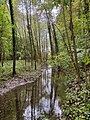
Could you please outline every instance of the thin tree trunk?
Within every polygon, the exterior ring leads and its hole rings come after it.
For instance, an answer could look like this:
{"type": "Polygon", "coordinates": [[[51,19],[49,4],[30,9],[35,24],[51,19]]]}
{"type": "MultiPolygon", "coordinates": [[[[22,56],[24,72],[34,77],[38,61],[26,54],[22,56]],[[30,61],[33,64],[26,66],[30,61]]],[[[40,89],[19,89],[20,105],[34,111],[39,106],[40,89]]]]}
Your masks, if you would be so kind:
{"type": "MultiPolygon", "coordinates": [[[[36,51],[37,57],[37,63],[38,61],[39,56],[40,58],[39,53],[39,44],[38,35],[36,34],[38,34],[37,30],[38,32],[37,27],[37,18],[35,18],[34,23],[34,30],[33,28],[35,40],[36,45],[36,49],[37,53],[36,51]]],[[[36,15],[36,17],[37,17],[37,16],[36,15]]]]}
{"type": "Polygon", "coordinates": [[[76,48],[76,43],[74,33],[73,23],[72,18],[72,0],[70,0],[70,27],[71,35],[71,39],[73,42],[74,54],[76,66],[76,71],[78,78],[79,81],[80,79],[80,71],[78,63],[77,53],[76,48]]]}
{"type": "Polygon", "coordinates": [[[48,30],[50,42],[51,53],[52,59],[53,57],[53,52],[54,54],[53,49],[52,37],[51,30],[51,26],[49,21],[49,19],[47,23],[48,29],[48,30]]]}
{"type": "Polygon", "coordinates": [[[46,63],[48,59],[48,42],[47,35],[47,31],[46,34],[46,63]]]}
{"type": "Polygon", "coordinates": [[[63,32],[63,35],[60,30],[56,24],[54,24],[59,32],[62,38],[64,46],[67,50],[68,55],[71,56],[69,54],[69,50],[65,40],[65,36],[63,32]]]}
{"type": "Polygon", "coordinates": [[[73,53],[71,47],[70,39],[68,33],[66,22],[65,13],[64,6],[64,2],[62,6],[63,13],[64,25],[65,29],[68,42],[68,48],[71,60],[73,64],[76,71],[77,71],[77,68],[74,60],[73,53]]]}
{"type": "Polygon", "coordinates": [[[89,18],[89,4],[88,0],[84,0],[84,13],[86,17],[86,22],[88,30],[88,34],[90,35],[90,31],[89,18]]]}
{"type": "Polygon", "coordinates": [[[44,7],[46,6],[43,6],[46,12],[47,22],[48,31],[49,35],[50,42],[51,54],[52,60],[53,58],[54,53],[52,40],[51,27],[50,21],[47,11],[48,10],[44,7]]]}
{"type": "Polygon", "coordinates": [[[33,62],[32,53],[32,47],[31,34],[31,30],[30,26],[31,28],[29,18],[29,13],[27,3],[28,2],[24,0],[26,12],[27,22],[27,26],[28,32],[30,43],[30,53],[31,57],[30,55],[31,59],[31,66],[33,66],[33,62]]]}
{"type": "MultiPolygon", "coordinates": [[[[84,4],[84,14],[86,18],[86,23],[88,31],[88,32],[88,36],[89,34],[88,39],[90,35],[90,33],[89,20],[89,14],[88,16],[89,10],[89,4],[87,0],[83,0],[84,4]]],[[[85,35],[85,57],[87,53],[87,37],[85,35]]],[[[83,28],[84,32],[86,32],[87,31],[86,28],[83,28]]],[[[90,40],[90,39],[89,39],[89,40],[90,40]]]]}
{"type": "Polygon", "coordinates": [[[2,40],[0,35],[0,61],[2,65],[2,54],[3,50],[1,49],[3,49],[3,45],[2,40]]]}
{"type": "Polygon", "coordinates": [[[13,51],[13,77],[16,73],[15,67],[16,65],[16,54],[15,43],[16,45],[15,36],[15,31],[14,24],[15,26],[14,18],[14,14],[13,9],[12,0],[9,0],[10,12],[11,16],[12,30],[12,37],[13,51]]]}
{"type": "Polygon", "coordinates": [[[37,58],[35,45],[33,37],[32,28],[31,31],[32,42],[34,53],[33,52],[34,56],[35,66],[35,71],[37,67],[36,64],[36,60],[37,58]]]}
{"type": "MultiPolygon", "coordinates": [[[[84,34],[85,34],[87,30],[88,32],[88,36],[85,35],[85,56],[86,58],[88,46],[88,40],[90,40],[90,36],[89,38],[90,34],[90,30],[89,19],[89,4],[88,0],[83,0],[84,4],[84,14],[86,18],[86,23],[87,29],[85,28],[83,28],[84,34]],[[87,39],[87,37],[88,37],[88,38],[87,39]]],[[[86,68],[87,70],[86,66],[86,64],[84,70],[85,68],[85,76],[86,78],[84,79],[87,79],[87,73],[86,68]]]]}
{"type": "Polygon", "coordinates": [[[52,24],[53,32],[53,36],[55,43],[55,45],[56,55],[58,55],[59,51],[58,43],[56,33],[55,27],[53,23],[52,24]]]}
{"type": "Polygon", "coordinates": [[[41,36],[40,38],[41,34],[40,27],[39,19],[38,22],[38,33],[39,39],[38,37],[39,41],[39,56],[42,63],[42,59],[41,48],[41,36]]]}
{"type": "Polygon", "coordinates": [[[1,60],[2,68],[4,64],[5,53],[4,49],[4,45],[2,45],[2,51],[1,60]]]}
{"type": "Polygon", "coordinates": [[[30,20],[29,18],[30,24],[29,25],[30,33],[31,45],[31,64],[33,67],[33,43],[32,38],[33,40],[32,31],[32,24],[31,13],[31,9],[32,11],[31,6],[32,0],[29,0],[30,4],[29,2],[30,15],[30,20]]]}

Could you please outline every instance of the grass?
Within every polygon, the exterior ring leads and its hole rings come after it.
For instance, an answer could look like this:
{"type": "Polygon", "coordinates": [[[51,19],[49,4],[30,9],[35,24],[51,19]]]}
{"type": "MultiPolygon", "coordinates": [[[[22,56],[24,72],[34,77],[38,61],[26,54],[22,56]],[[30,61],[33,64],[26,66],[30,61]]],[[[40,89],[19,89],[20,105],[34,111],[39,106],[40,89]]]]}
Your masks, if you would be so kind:
{"type": "MultiPolygon", "coordinates": [[[[35,71],[34,67],[31,67],[30,61],[29,63],[28,61],[25,67],[24,60],[17,60],[16,63],[16,72],[17,74],[15,75],[19,75],[26,76],[30,75],[30,73],[35,71]]],[[[12,77],[13,61],[5,61],[4,64],[3,68],[0,63],[0,81],[5,81],[10,78],[12,77]]],[[[40,67],[40,65],[37,65],[38,70],[40,67]]]]}

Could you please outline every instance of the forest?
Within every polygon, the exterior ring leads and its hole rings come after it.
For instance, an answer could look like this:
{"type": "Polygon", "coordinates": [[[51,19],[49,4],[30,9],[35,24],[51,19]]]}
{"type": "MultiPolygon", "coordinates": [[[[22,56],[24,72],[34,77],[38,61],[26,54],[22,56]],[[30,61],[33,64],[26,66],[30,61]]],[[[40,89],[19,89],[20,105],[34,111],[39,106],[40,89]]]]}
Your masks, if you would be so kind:
{"type": "Polygon", "coordinates": [[[88,0],[0,0],[0,101],[2,101],[0,104],[0,116],[1,120],[5,119],[6,120],[67,120],[90,120],[90,1],[88,0]],[[6,102],[11,100],[13,103],[9,103],[13,109],[15,105],[11,105],[16,103],[16,113],[13,112],[15,110],[12,110],[12,117],[8,116],[9,109],[1,106],[4,99],[6,102]],[[40,112],[39,115],[34,114],[40,106],[39,105],[43,99],[43,104],[45,104],[50,107],[49,113],[43,108],[44,113],[40,112]],[[31,117],[26,116],[22,117],[24,107],[21,107],[25,105],[25,110],[27,109],[25,99],[26,101],[28,97],[28,105],[30,101],[31,108],[30,107],[31,113],[31,117]],[[47,91],[45,86],[43,87],[44,83],[41,79],[45,80],[46,86],[49,86],[48,93],[50,89],[50,95],[47,101],[49,101],[50,97],[50,105],[46,104],[46,101],[39,96],[44,96],[44,91],[47,96],[47,91]],[[58,101],[58,105],[62,111],[60,116],[55,114],[54,107],[56,105],[56,101],[58,101]],[[13,96],[14,95],[16,102],[10,98],[10,100],[7,99],[7,95],[9,98],[8,92],[12,91],[14,88],[16,92],[10,95],[13,96]],[[25,85],[26,83],[26,88],[20,89],[22,93],[17,92],[18,86],[25,85]],[[29,89],[28,85],[31,80],[30,94],[28,91],[29,89]],[[32,83],[32,79],[35,79],[36,83],[32,83]],[[6,112],[2,112],[5,108],[6,112]],[[48,85],[51,80],[50,86],[48,85]],[[16,118],[14,118],[15,114],[16,114],[16,118]],[[29,102],[29,97],[31,99],[29,102]],[[24,102],[24,105],[21,104],[24,102]]]}

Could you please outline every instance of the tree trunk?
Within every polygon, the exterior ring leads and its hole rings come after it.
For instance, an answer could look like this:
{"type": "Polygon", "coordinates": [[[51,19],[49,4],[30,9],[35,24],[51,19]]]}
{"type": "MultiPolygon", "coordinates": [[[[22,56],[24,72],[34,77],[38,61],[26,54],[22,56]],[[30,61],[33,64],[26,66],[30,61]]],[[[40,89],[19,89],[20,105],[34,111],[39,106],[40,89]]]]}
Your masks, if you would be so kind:
{"type": "Polygon", "coordinates": [[[50,19],[48,15],[47,10],[45,7],[46,6],[43,6],[46,12],[47,22],[48,31],[49,35],[50,42],[51,54],[52,60],[53,58],[54,53],[52,40],[51,28],[50,19]]]}
{"type": "Polygon", "coordinates": [[[70,39],[68,33],[66,22],[65,13],[64,4],[64,2],[62,6],[63,14],[64,24],[66,35],[68,42],[68,48],[67,49],[69,52],[70,57],[75,69],[76,71],[77,69],[74,61],[73,54],[71,47],[70,39]]]}
{"type": "MultiPolygon", "coordinates": [[[[88,34],[90,35],[90,30],[89,19],[90,19],[89,16],[89,4],[88,0],[84,0],[84,13],[86,17],[86,22],[88,30],[88,34]]],[[[90,40],[90,39],[89,38],[89,40],[90,40]]]]}
{"type": "Polygon", "coordinates": [[[65,40],[65,34],[63,33],[62,35],[61,31],[56,24],[54,24],[59,32],[62,38],[63,43],[64,45],[64,49],[65,47],[69,56],[69,50],[65,40]]]}
{"type": "MultiPolygon", "coordinates": [[[[39,42],[38,44],[39,44],[39,57],[40,57],[40,60],[42,62],[42,54],[41,54],[41,37],[40,37],[41,36],[41,31],[40,31],[40,24],[38,19],[38,36],[39,36],[39,38],[38,39],[40,40],[38,42],[39,42]]],[[[38,18],[39,19],[39,18],[38,18]]]]}
{"type": "Polygon", "coordinates": [[[30,4],[29,2],[30,15],[29,21],[30,21],[29,27],[30,33],[31,45],[31,64],[33,67],[33,40],[32,42],[33,37],[32,34],[33,36],[32,31],[32,22],[31,13],[32,7],[31,9],[32,0],[29,0],[30,4]]]}
{"type": "Polygon", "coordinates": [[[0,62],[1,62],[2,50],[2,39],[1,41],[2,34],[2,30],[0,30],[0,62]]]}
{"type": "Polygon", "coordinates": [[[36,62],[37,58],[36,52],[35,43],[34,42],[32,28],[31,31],[31,36],[32,40],[33,50],[34,52],[33,53],[35,64],[35,71],[37,67],[36,64],[37,60],[36,62]]]}
{"type": "Polygon", "coordinates": [[[28,2],[24,0],[25,7],[26,11],[27,22],[27,26],[28,32],[30,43],[30,53],[31,57],[30,55],[31,59],[31,66],[33,66],[33,60],[32,51],[32,47],[31,34],[31,27],[30,22],[32,21],[29,21],[29,13],[27,3],[28,2]]]}
{"type": "MultiPolygon", "coordinates": [[[[85,57],[87,56],[87,49],[88,49],[88,39],[90,41],[90,37],[89,37],[90,36],[90,25],[89,25],[89,3],[88,0],[83,0],[84,3],[84,14],[86,18],[86,25],[87,27],[85,27],[83,28],[83,32],[84,32],[85,38],[84,39],[85,39],[85,57]],[[87,31],[88,32],[88,36],[87,35],[85,35],[87,31]],[[88,38],[87,37],[88,37],[88,38]],[[88,38],[89,38],[89,39],[88,38]]],[[[87,71],[86,71],[86,65],[85,65],[85,76],[86,78],[85,79],[87,79],[87,71]]]]}
{"type": "Polygon", "coordinates": [[[76,43],[74,33],[73,23],[72,18],[72,0],[70,0],[70,27],[71,35],[71,39],[73,42],[74,55],[75,59],[76,67],[76,73],[78,77],[78,80],[80,80],[80,71],[78,63],[77,53],[76,48],[76,43]]]}
{"type": "Polygon", "coordinates": [[[14,24],[15,26],[14,19],[14,14],[13,9],[12,0],[9,0],[10,12],[11,17],[12,29],[12,37],[13,51],[13,77],[16,73],[15,67],[16,65],[16,59],[15,56],[16,58],[16,54],[15,43],[16,45],[15,36],[15,31],[14,24]]]}
{"type": "Polygon", "coordinates": [[[4,47],[2,44],[2,51],[1,60],[2,68],[4,64],[5,53],[4,48],[4,47]]]}
{"type": "Polygon", "coordinates": [[[53,36],[55,43],[55,45],[56,55],[58,55],[59,50],[57,38],[55,28],[54,24],[52,23],[53,32],[53,36]]]}
{"type": "Polygon", "coordinates": [[[48,59],[48,43],[47,32],[46,33],[46,63],[48,59]]]}
{"type": "Polygon", "coordinates": [[[37,63],[40,56],[39,55],[40,51],[39,53],[39,43],[38,36],[37,23],[37,15],[34,21],[34,30],[33,28],[35,41],[36,45],[35,43],[36,47],[36,51],[38,52],[36,52],[37,56],[37,63]]]}
{"type": "Polygon", "coordinates": [[[51,27],[49,19],[47,23],[48,29],[48,30],[50,42],[51,53],[52,59],[53,57],[53,51],[54,53],[53,49],[52,36],[51,31],[51,27]]]}
{"type": "Polygon", "coordinates": [[[2,41],[0,36],[0,63],[2,59],[2,49],[3,45],[2,47],[2,41]]]}

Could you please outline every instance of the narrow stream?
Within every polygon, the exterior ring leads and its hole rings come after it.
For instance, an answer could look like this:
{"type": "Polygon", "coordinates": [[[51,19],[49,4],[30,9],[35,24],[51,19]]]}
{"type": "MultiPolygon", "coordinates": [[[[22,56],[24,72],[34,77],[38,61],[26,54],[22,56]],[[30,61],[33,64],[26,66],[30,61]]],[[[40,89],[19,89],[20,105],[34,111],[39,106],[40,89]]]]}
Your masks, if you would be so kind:
{"type": "Polygon", "coordinates": [[[65,83],[65,77],[63,73],[58,72],[58,71],[59,70],[50,68],[46,68],[44,69],[43,69],[41,77],[40,77],[34,82],[33,83],[18,87],[10,91],[2,96],[0,96],[0,120],[60,120],[62,113],[62,108],[63,100],[65,97],[65,88],[66,90],[65,83]]]}

